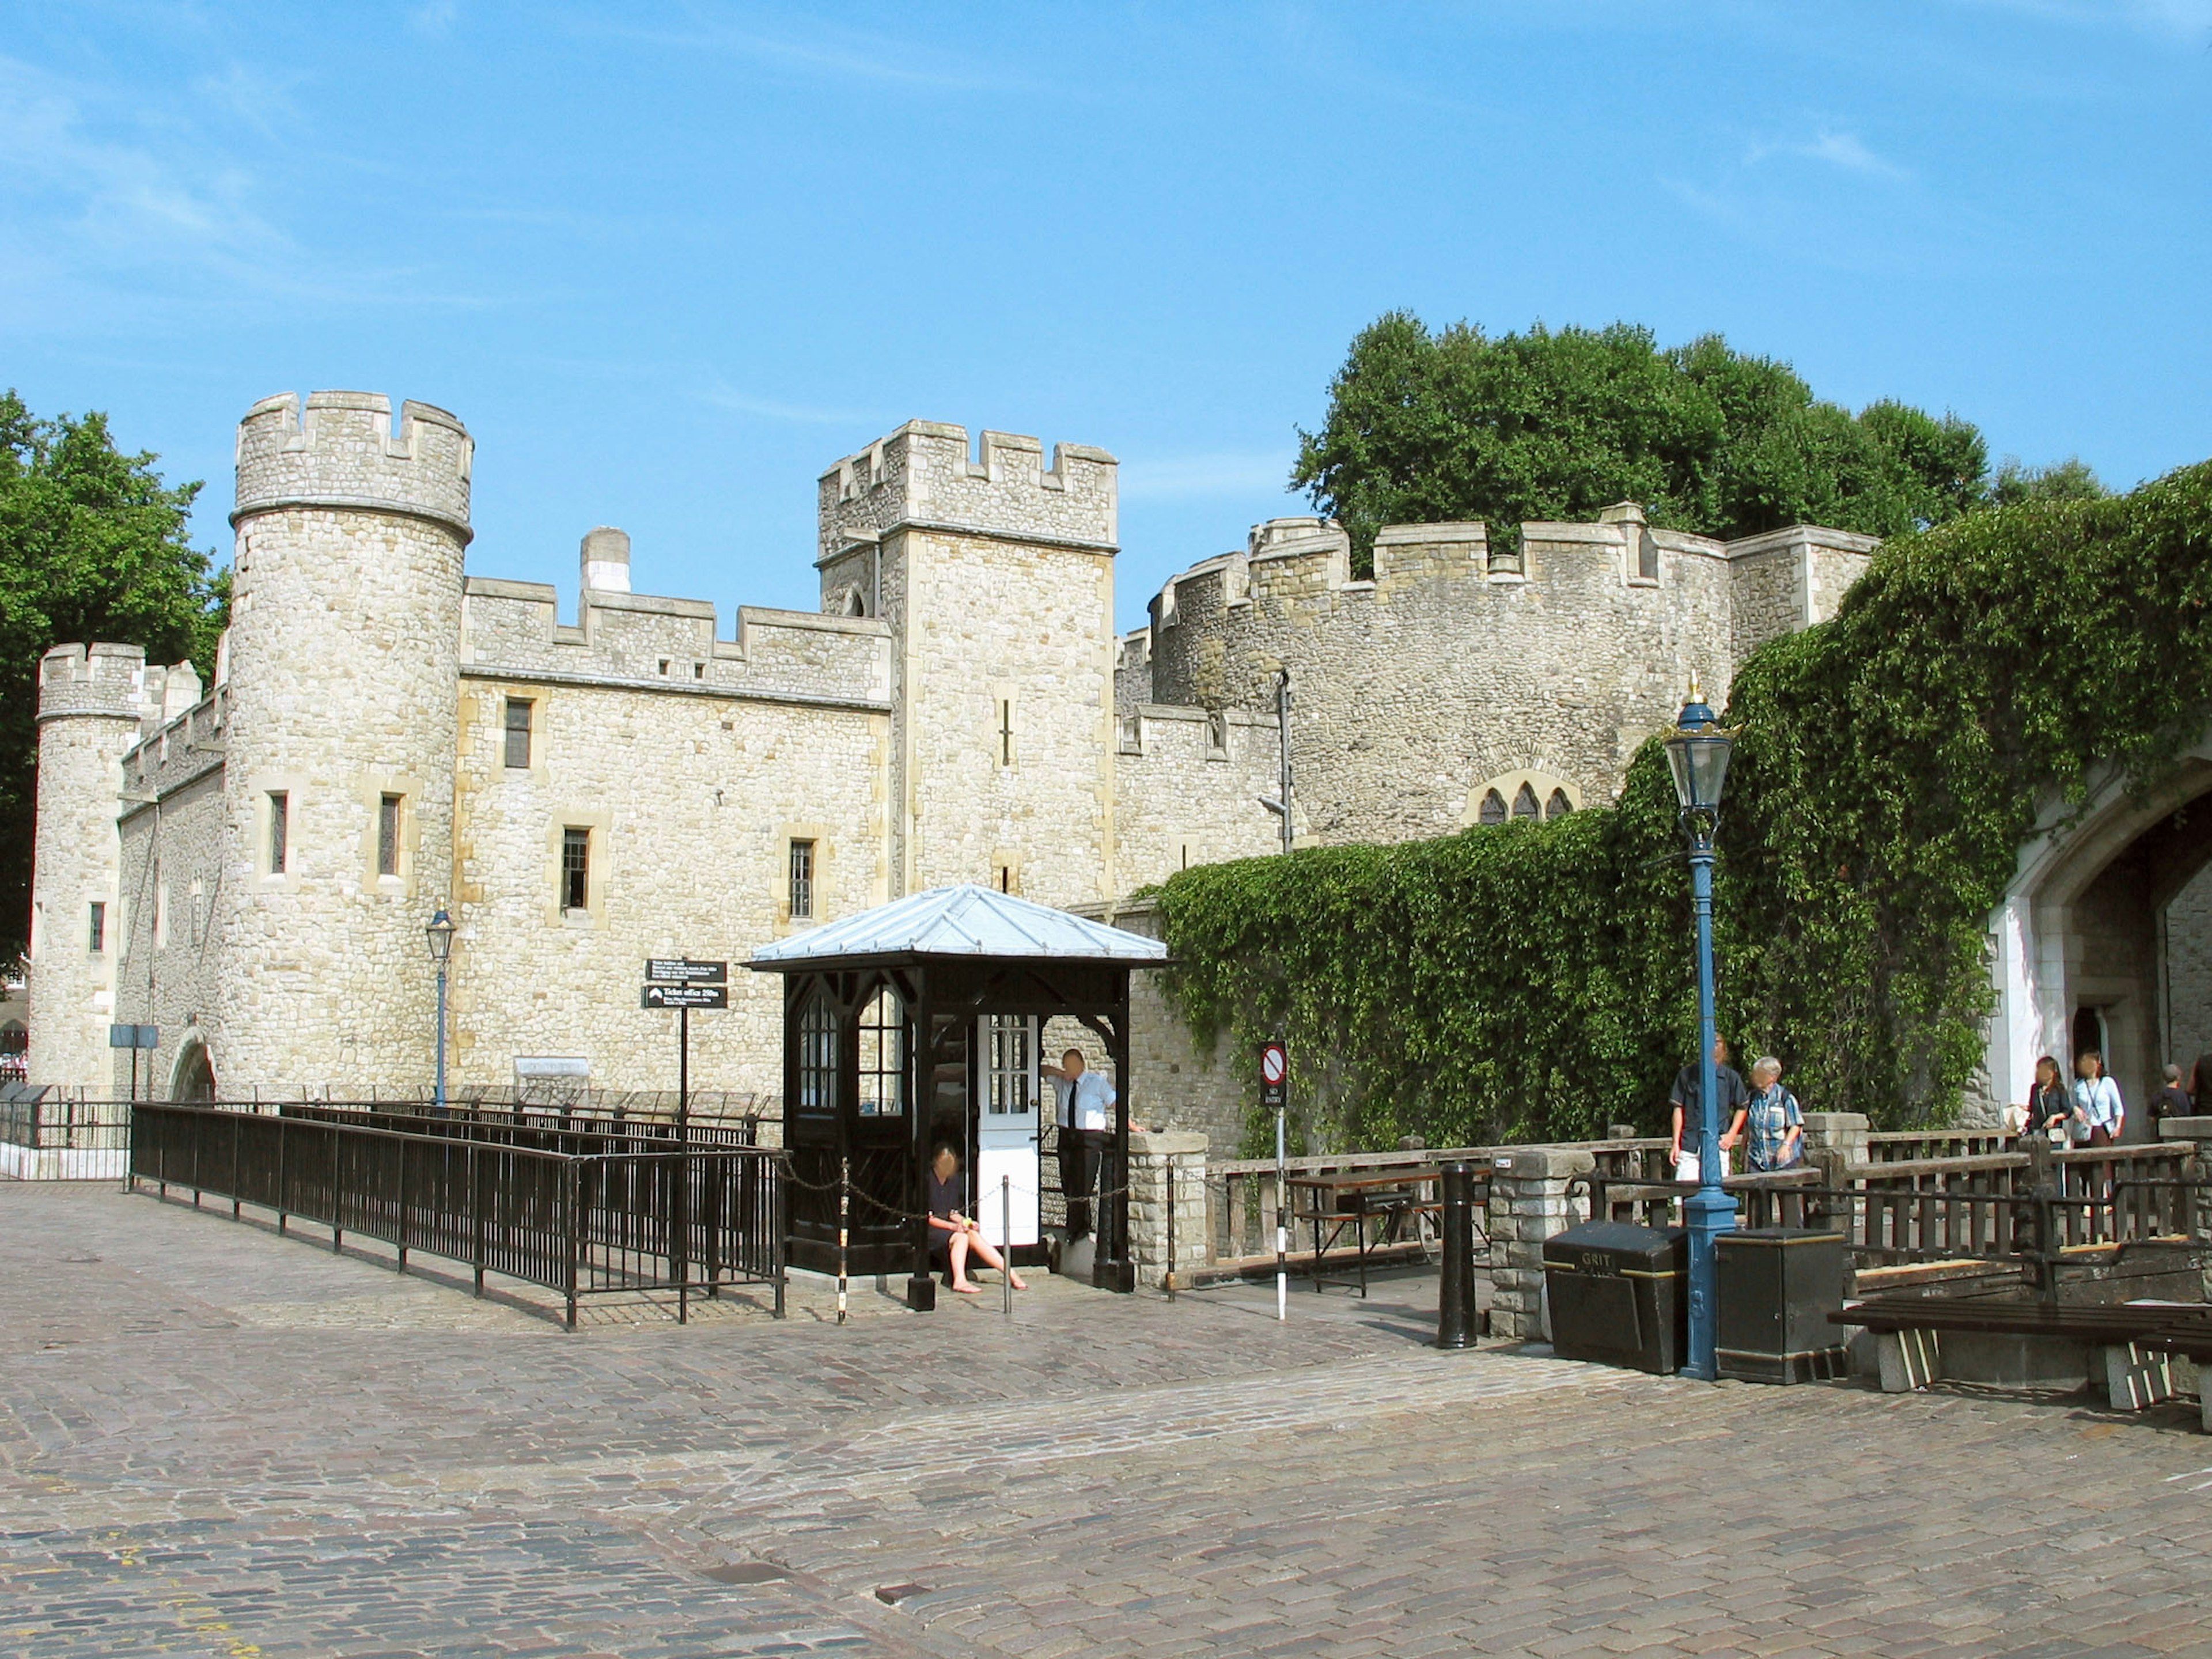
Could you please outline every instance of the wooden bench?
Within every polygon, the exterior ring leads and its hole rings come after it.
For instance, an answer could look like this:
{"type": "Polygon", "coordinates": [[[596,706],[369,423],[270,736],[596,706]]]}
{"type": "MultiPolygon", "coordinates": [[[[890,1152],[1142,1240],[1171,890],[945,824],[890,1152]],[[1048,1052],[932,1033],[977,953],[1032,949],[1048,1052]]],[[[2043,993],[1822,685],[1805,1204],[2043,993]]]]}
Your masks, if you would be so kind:
{"type": "MultiPolygon", "coordinates": [[[[1863,1328],[1876,1337],[1884,1391],[1900,1392],[1923,1388],[1941,1376],[1942,1334],[2045,1338],[2075,1342],[2099,1351],[2109,1399],[2117,1409],[2140,1409],[2174,1396],[2171,1357],[2179,1354],[2200,1362],[2212,1361],[2212,1304],[2140,1302],[2094,1305],[2061,1305],[2001,1297],[1954,1297],[1893,1295],[1872,1297],[1828,1316],[1832,1322],[1863,1328]]],[[[2212,1407],[2200,1390],[2200,1408],[2207,1431],[2212,1433],[2212,1407]]]]}

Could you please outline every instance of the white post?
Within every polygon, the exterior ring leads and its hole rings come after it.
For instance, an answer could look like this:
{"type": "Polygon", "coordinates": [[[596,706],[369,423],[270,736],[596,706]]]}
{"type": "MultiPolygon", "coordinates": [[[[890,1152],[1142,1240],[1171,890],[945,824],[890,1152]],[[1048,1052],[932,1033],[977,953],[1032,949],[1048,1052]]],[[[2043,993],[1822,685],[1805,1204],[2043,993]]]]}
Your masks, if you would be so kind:
{"type": "Polygon", "coordinates": [[[1279,1322],[1285,1322],[1287,1316],[1287,1266],[1286,1194],[1285,1108],[1278,1107],[1276,1133],[1277,1166],[1275,1235],[1278,1263],[1277,1284],[1279,1322]]]}

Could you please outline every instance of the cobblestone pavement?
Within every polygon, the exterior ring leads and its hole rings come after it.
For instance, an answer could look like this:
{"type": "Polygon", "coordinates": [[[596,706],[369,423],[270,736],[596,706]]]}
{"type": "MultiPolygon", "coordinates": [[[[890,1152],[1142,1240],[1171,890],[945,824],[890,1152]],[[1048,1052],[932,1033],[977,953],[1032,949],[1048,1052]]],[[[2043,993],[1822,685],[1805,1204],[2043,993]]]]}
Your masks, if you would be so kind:
{"type": "Polygon", "coordinates": [[[366,1258],[111,1188],[0,1186],[0,1654],[647,1656],[653,1659],[822,1652],[1036,1659],[1097,1654],[2212,1654],[2212,1447],[2181,1407],[2120,1418],[2076,1399],[1692,1386],[1499,1349],[1444,1355],[1425,1348],[1433,1281],[1397,1282],[1369,1301],[1299,1292],[1283,1326],[1261,1289],[1121,1298],[1048,1282],[1004,1322],[995,1297],[909,1316],[870,1288],[852,1325],[823,1325],[818,1289],[781,1325],[740,1302],[680,1328],[656,1308],[603,1306],[572,1336],[522,1297],[483,1300],[366,1258]]]}

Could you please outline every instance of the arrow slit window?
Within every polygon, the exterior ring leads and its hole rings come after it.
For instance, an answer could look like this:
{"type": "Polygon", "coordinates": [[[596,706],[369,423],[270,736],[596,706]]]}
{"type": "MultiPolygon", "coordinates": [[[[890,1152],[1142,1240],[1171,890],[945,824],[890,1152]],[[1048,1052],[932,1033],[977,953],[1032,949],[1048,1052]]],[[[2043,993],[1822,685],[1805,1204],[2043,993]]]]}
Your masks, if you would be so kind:
{"type": "Polygon", "coordinates": [[[268,793],[268,872],[273,875],[282,875],[287,872],[289,848],[289,793],[283,790],[268,793]]]}
{"type": "Polygon", "coordinates": [[[862,1117],[902,1115],[904,1109],[904,1054],[905,1018],[902,1001],[896,992],[887,987],[879,989],[863,1011],[859,1029],[859,1113],[862,1117]]]}
{"type": "Polygon", "coordinates": [[[378,823],[377,872],[380,877],[397,877],[399,873],[399,860],[401,797],[392,793],[380,795],[378,823]]]}

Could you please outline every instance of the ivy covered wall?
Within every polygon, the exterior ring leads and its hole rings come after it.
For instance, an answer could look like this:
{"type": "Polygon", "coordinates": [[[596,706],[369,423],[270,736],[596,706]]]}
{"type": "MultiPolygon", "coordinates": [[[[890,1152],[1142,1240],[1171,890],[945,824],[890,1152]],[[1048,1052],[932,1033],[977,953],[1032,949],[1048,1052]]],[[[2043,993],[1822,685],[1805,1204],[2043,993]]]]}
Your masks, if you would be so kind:
{"type": "MultiPolygon", "coordinates": [[[[2155,781],[2212,715],[2212,462],[2105,501],[2039,502],[1992,510],[1887,543],[1833,621],[1763,648],[1738,673],[1727,719],[1741,729],[1722,828],[1717,897],[1722,1028],[1739,1049],[1778,1053],[1808,1109],[1865,1111],[1883,1127],[1940,1122],[1953,1115],[1981,1054],[1986,924],[2042,802],[2081,799],[2096,765],[2118,763],[2137,786],[2155,781]]],[[[1167,988],[1201,1040],[1227,1033],[1242,1065],[1259,1037],[1280,1030],[1293,1045],[1300,1139],[1313,1147],[1382,1145],[1417,1132],[1434,1145],[1598,1135],[1613,1121],[1657,1128],[1674,1070],[1690,1057],[1694,1020],[1686,877],[1663,757],[1655,742],[1638,757],[1616,806],[1398,845],[1329,848],[1193,869],[1174,877],[1158,896],[1175,969],[1167,988]]]]}

